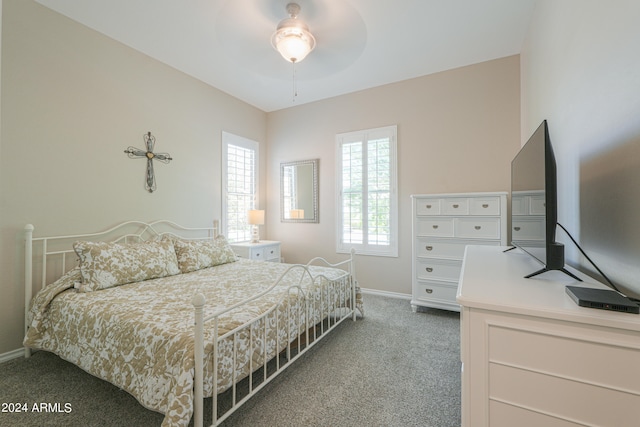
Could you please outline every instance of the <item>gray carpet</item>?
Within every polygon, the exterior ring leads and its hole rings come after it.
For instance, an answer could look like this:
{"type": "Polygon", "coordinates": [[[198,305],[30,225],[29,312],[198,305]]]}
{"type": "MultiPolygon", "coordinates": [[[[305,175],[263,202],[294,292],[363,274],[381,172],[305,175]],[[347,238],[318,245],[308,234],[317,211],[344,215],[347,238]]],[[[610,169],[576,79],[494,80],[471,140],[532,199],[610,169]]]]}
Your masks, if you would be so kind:
{"type": "MultiPolygon", "coordinates": [[[[396,426],[451,427],[460,426],[459,313],[427,309],[417,313],[412,312],[408,301],[365,294],[366,319],[355,322],[346,321],[269,384],[226,421],[223,426],[396,426]]],[[[4,411],[12,403],[27,403],[29,413],[0,413],[0,426],[159,426],[163,418],[161,414],[145,409],[130,395],[47,352],[37,352],[29,359],[15,359],[0,365],[0,402],[4,411]],[[51,412],[33,413],[33,405],[47,403],[51,412]]]]}

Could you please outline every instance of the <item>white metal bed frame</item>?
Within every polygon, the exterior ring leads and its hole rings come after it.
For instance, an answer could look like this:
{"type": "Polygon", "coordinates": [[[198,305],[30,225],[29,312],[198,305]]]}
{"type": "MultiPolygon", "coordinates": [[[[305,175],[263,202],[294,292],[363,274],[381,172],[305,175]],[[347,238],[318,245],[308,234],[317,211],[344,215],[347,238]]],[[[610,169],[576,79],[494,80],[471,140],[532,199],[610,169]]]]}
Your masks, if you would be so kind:
{"type": "MultiPolygon", "coordinates": [[[[305,265],[292,265],[266,290],[239,303],[204,317],[205,297],[200,294],[193,295],[193,302],[195,313],[194,335],[195,363],[194,388],[194,427],[202,427],[204,423],[204,335],[205,323],[211,322],[217,341],[213,347],[213,369],[212,425],[219,425],[244,403],[257,393],[280,373],[316,344],[319,340],[349,317],[356,321],[356,281],[354,250],[348,260],[332,264],[320,257],[314,258],[305,265]],[[301,286],[304,277],[308,278],[315,286],[321,286],[321,307],[328,307],[331,282],[321,275],[314,277],[309,270],[312,263],[346,270],[340,281],[342,287],[337,291],[349,296],[349,304],[339,304],[334,301],[325,318],[316,324],[309,324],[311,319],[310,308],[316,308],[306,299],[305,314],[302,323],[299,311],[296,325],[303,324],[302,332],[286,330],[288,342],[281,345],[277,341],[276,348],[286,347],[283,352],[276,351],[275,364],[266,360],[266,344],[263,348],[263,366],[253,366],[253,357],[249,357],[248,381],[245,391],[238,391],[236,377],[237,336],[239,332],[258,324],[269,315],[277,315],[279,309],[293,293],[305,294],[301,286]],[[299,284],[290,286],[278,303],[258,317],[218,337],[218,323],[221,316],[263,296],[275,288],[287,274],[293,271],[302,271],[299,284]],[[231,398],[230,406],[220,415],[218,406],[219,397],[216,391],[218,376],[219,343],[228,338],[233,339],[233,364],[231,398]],[[262,367],[262,377],[254,387],[254,374],[262,367]],[[293,342],[291,336],[297,337],[293,342]]],[[[34,294],[34,246],[38,247],[39,266],[41,273],[38,290],[59,277],[70,269],[67,259],[70,255],[77,258],[71,244],[74,240],[86,240],[120,242],[137,242],[159,237],[166,234],[185,239],[201,240],[217,237],[220,224],[215,219],[213,227],[184,227],[170,221],[159,220],[154,222],[126,221],[102,232],[48,237],[33,237],[34,226],[30,224],[25,225],[25,335],[28,328],[28,316],[30,303],[34,294]],[[54,272],[48,264],[54,264],[54,272]]],[[[284,321],[290,328],[292,315],[288,304],[284,321]]],[[[251,339],[249,355],[259,346],[251,339]]],[[[267,338],[266,320],[262,332],[262,342],[267,338]]],[[[25,347],[25,357],[30,357],[32,349],[25,347]]]]}

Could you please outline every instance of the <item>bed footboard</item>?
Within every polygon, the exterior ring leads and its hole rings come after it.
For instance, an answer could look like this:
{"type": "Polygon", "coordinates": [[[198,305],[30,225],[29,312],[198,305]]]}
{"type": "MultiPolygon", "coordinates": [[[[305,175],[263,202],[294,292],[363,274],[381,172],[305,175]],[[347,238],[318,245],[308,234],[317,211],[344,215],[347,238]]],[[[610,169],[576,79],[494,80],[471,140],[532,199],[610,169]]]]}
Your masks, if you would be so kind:
{"type": "Polygon", "coordinates": [[[205,297],[198,293],[192,300],[195,311],[194,338],[195,351],[194,396],[194,427],[203,427],[204,421],[205,363],[209,364],[209,359],[205,360],[205,324],[214,330],[212,336],[217,338],[213,346],[211,361],[213,381],[211,425],[217,426],[230,416],[238,408],[319,341],[323,337],[346,319],[356,320],[356,295],[357,282],[355,274],[354,255],[353,251],[348,260],[333,265],[322,258],[315,258],[305,265],[293,265],[267,290],[249,299],[208,316],[204,315],[205,297]],[[218,323],[221,316],[270,292],[278,285],[286,274],[293,271],[302,272],[300,283],[304,277],[311,281],[313,292],[303,288],[301,284],[289,286],[285,294],[276,305],[259,316],[234,329],[218,336],[218,323]],[[226,401],[221,404],[218,388],[218,371],[226,341],[231,343],[232,362],[225,363],[232,366],[232,386],[224,392],[226,401]],[[239,363],[238,336],[249,331],[248,362],[243,371],[237,371],[239,363]],[[325,276],[312,274],[312,263],[344,270],[344,275],[330,280],[325,276]],[[268,335],[267,323],[274,324],[274,317],[276,325],[285,324],[285,332],[275,331],[275,349],[273,353],[267,350],[267,342],[274,339],[268,335]],[[254,358],[257,353],[262,363],[255,365],[254,358]],[[292,299],[299,305],[291,304],[292,299]]]}

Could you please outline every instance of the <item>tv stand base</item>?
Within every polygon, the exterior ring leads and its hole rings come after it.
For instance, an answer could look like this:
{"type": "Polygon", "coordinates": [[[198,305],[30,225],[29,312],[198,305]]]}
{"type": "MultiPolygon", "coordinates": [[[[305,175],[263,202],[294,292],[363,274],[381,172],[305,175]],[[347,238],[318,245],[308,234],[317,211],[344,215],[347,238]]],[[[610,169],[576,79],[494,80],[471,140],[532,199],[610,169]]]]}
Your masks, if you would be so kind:
{"type": "Polygon", "coordinates": [[[549,269],[545,267],[537,271],[526,276],[523,277],[526,278],[530,278],[543,273],[554,270],[557,270],[562,272],[576,280],[582,282],[580,278],[573,274],[569,271],[564,268],[556,269],[549,269]]]}

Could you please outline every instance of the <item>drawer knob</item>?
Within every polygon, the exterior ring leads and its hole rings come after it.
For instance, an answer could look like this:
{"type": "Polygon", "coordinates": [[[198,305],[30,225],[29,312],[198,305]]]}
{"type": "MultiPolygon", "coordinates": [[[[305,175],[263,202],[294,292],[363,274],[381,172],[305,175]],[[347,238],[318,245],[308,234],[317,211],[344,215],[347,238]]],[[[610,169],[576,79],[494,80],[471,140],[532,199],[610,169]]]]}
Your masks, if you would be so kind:
{"type": "Polygon", "coordinates": [[[438,225],[433,225],[433,227],[432,225],[433,229],[438,229],[438,225]]]}
{"type": "Polygon", "coordinates": [[[488,208],[490,206],[487,204],[482,204],[483,209],[484,208],[488,208]]]}
{"type": "Polygon", "coordinates": [[[521,227],[517,226],[515,226],[514,229],[516,231],[520,231],[521,227]]]}
{"type": "Polygon", "coordinates": [[[427,267],[426,270],[428,272],[433,272],[433,268],[431,267],[427,267]]]}
{"type": "Polygon", "coordinates": [[[453,208],[458,208],[459,206],[459,204],[455,204],[454,203],[453,208]]]}
{"type": "Polygon", "coordinates": [[[256,257],[259,257],[260,255],[260,253],[258,253],[257,252],[256,257]]]}
{"type": "Polygon", "coordinates": [[[433,247],[431,246],[427,246],[424,248],[428,251],[432,251],[433,247]]]}
{"type": "Polygon", "coordinates": [[[425,289],[425,292],[429,294],[430,294],[434,291],[431,289],[425,289]]]}
{"type": "Polygon", "coordinates": [[[432,205],[428,204],[426,206],[427,209],[431,209],[432,205]]]}
{"type": "Polygon", "coordinates": [[[271,250],[270,253],[273,254],[274,252],[274,250],[271,250]]]}
{"type": "Polygon", "coordinates": [[[481,228],[481,226],[477,225],[474,227],[476,230],[480,230],[481,228]]]}

